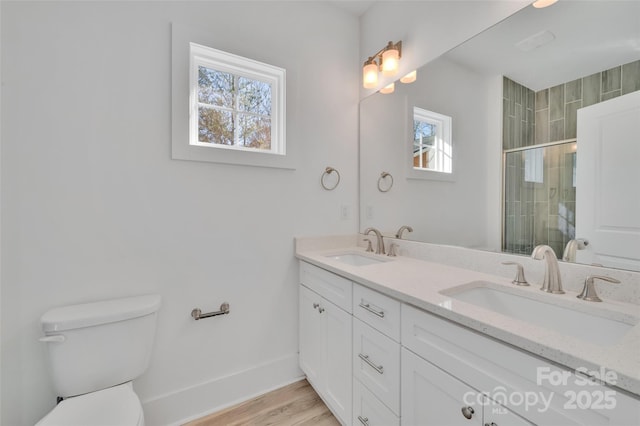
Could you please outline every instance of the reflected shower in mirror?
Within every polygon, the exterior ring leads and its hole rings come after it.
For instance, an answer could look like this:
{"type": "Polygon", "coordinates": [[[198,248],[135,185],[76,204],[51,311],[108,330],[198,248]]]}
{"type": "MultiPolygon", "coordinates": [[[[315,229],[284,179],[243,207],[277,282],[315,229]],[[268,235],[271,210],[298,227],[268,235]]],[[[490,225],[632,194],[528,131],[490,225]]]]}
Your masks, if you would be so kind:
{"type": "MultiPolygon", "coordinates": [[[[375,94],[361,101],[360,180],[360,227],[375,226],[391,236],[400,223],[411,223],[415,231],[407,237],[413,240],[490,250],[529,254],[536,244],[551,245],[560,259],[571,240],[581,240],[580,225],[581,209],[576,209],[577,197],[595,189],[594,184],[578,182],[575,175],[581,164],[581,145],[576,131],[579,112],[594,104],[640,90],[640,28],[637,24],[640,2],[594,1],[590,2],[559,2],[546,9],[526,8],[419,69],[417,81],[410,85],[397,85],[396,93],[389,95],[375,94]],[[414,107],[452,117],[452,173],[417,173],[414,167],[415,149],[414,107]],[[374,186],[380,170],[387,170],[397,178],[393,191],[382,195],[374,186]],[[531,37],[543,33],[548,37],[531,37]]],[[[567,257],[593,263],[594,244],[583,245],[577,255],[567,257]]],[[[629,182],[618,192],[630,194],[633,184],[629,182]]],[[[616,226],[615,218],[621,216],[612,213],[610,226],[616,226]]],[[[633,266],[617,266],[635,270],[633,266]]]]}

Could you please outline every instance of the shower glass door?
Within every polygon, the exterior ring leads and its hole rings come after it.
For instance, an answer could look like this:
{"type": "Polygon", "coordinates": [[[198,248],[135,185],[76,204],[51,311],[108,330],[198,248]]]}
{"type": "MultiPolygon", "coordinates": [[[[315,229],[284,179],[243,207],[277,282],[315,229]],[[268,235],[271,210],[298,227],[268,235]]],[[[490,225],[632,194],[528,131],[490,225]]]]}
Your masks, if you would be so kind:
{"type": "Polygon", "coordinates": [[[567,242],[575,237],[575,216],[576,184],[575,180],[576,162],[576,140],[513,149],[504,151],[504,158],[503,251],[520,254],[530,254],[535,246],[542,244],[551,246],[558,257],[562,257],[563,249],[567,242]]]}

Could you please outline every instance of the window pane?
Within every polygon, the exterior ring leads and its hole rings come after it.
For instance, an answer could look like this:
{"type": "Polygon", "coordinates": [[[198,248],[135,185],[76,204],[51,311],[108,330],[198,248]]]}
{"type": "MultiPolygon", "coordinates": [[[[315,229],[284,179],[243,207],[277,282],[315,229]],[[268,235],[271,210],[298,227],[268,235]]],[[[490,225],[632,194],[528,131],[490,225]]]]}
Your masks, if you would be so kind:
{"type": "Polygon", "coordinates": [[[238,144],[241,146],[267,150],[271,149],[271,120],[268,118],[259,117],[245,114],[238,114],[239,126],[238,144]]]}
{"type": "Polygon", "coordinates": [[[233,116],[231,112],[208,108],[199,108],[198,114],[199,116],[199,126],[198,138],[199,142],[229,145],[233,145],[233,116]]]}
{"type": "Polygon", "coordinates": [[[239,77],[238,82],[238,107],[239,111],[249,112],[260,115],[269,116],[271,112],[271,85],[264,82],[248,79],[243,77],[239,77]]]}
{"type": "Polygon", "coordinates": [[[414,143],[418,144],[427,145],[433,145],[436,133],[436,125],[430,123],[419,121],[414,121],[414,143]]]}
{"type": "Polygon", "coordinates": [[[204,103],[217,106],[221,106],[229,108],[233,108],[233,75],[231,74],[199,66],[198,91],[198,101],[204,103]]]}

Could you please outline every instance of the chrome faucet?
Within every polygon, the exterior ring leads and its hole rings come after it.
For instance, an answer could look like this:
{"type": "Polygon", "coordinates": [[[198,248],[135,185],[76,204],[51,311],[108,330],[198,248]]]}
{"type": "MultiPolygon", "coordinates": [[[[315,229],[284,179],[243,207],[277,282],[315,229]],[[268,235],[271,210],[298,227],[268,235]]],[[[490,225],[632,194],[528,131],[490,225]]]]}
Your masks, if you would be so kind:
{"type": "Polygon", "coordinates": [[[397,239],[402,239],[402,235],[405,230],[409,232],[413,232],[413,228],[410,226],[404,225],[400,227],[395,236],[396,236],[397,239]]]}
{"type": "Polygon", "coordinates": [[[376,254],[385,254],[385,251],[383,238],[381,232],[376,229],[372,227],[371,227],[364,229],[364,234],[367,235],[371,233],[371,232],[375,233],[377,242],[376,245],[376,254]]]}
{"type": "Polygon", "coordinates": [[[589,276],[585,281],[584,286],[582,292],[575,297],[582,299],[586,301],[597,302],[602,302],[602,299],[599,298],[595,290],[594,280],[598,279],[606,281],[615,284],[621,282],[618,280],[610,277],[604,276],[597,276],[589,276]]]}
{"type": "Polygon", "coordinates": [[[543,283],[541,289],[543,291],[555,294],[564,294],[562,287],[560,272],[558,262],[555,253],[551,247],[547,245],[537,245],[532,252],[532,258],[538,260],[545,259],[545,274],[543,283]]]}
{"type": "Polygon", "coordinates": [[[571,239],[566,245],[563,254],[562,259],[563,261],[574,262],[576,261],[576,251],[585,249],[585,247],[590,243],[586,240],[582,239],[571,239]]]}

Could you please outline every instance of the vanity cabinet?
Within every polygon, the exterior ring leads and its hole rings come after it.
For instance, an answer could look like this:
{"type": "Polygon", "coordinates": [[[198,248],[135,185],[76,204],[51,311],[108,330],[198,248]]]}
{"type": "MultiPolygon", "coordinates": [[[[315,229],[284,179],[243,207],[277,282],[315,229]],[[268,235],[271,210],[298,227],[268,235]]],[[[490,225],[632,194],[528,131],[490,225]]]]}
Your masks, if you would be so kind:
{"type": "Polygon", "coordinates": [[[397,426],[450,425],[511,426],[544,425],[637,426],[640,422],[640,402],[637,398],[598,383],[570,370],[449,320],[413,306],[305,262],[300,262],[300,366],[313,386],[342,424],[358,426],[397,426]]]}
{"type": "Polygon", "coordinates": [[[342,424],[350,424],[352,413],[352,365],[351,361],[352,347],[351,282],[321,269],[307,264],[301,264],[301,282],[299,289],[299,363],[308,380],[342,424]],[[327,296],[336,296],[335,300],[344,306],[348,306],[348,312],[330,299],[319,294],[318,289],[327,296]]]}
{"type": "MultiPolygon", "coordinates": [[[[447,320],[409,305],[402,304],[402,336],[403,352],[402,365],[403,425],[420,424],[420,418],[412,423],[412,411],[418,417],[426,415],[428,401],[406,401],[406,397],[422,390],[446,386],[449,392],[443,392],[442,397],[449,400],[450,409],[460,414],[462,406],[475,400],[478,404],[478,395],[484,394],[486,398],[480,398],[480,403],[484,408],[482,425],[505,424],[526,425],[530,423],[544,425],[603,425],[616,426],[640,424],[640,402],[636,399],[580,376],[573,372],[447,320]],[[445,375],[426,383],[436,370],[445,375]],[[425,404],[416,408],[417,403],[425,404]]],[[[441,410],[440,405],[434,405],[428,414],[433,415],[441,410]]]]}

